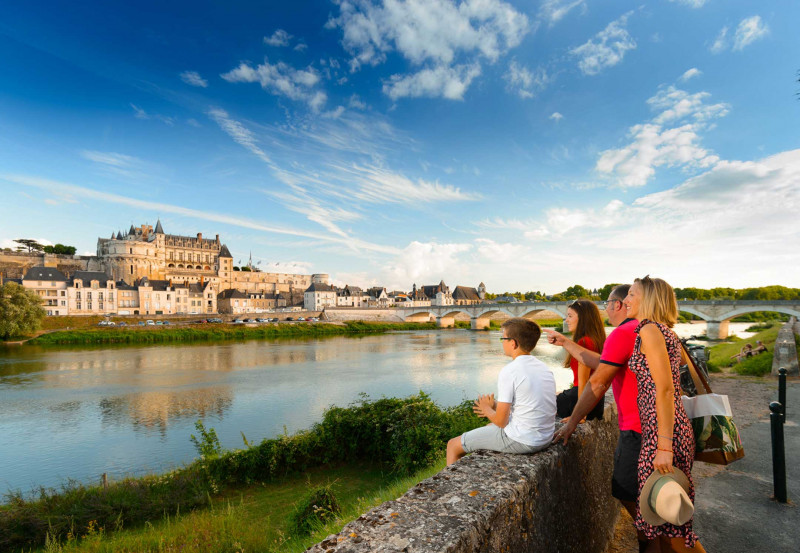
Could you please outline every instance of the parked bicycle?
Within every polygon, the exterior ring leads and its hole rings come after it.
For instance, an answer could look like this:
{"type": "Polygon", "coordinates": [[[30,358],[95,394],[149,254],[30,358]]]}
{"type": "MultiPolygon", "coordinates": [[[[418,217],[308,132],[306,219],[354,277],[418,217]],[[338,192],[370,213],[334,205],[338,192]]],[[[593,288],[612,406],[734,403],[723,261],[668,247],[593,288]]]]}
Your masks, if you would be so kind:
{"type": "MultiPolygon", "coordinates": [[[[688,341],[698,339],[693,335],[687,338],[681,338],[680,340],[688,354],[694,362],[695,366],[701,371],[707,380],[709,372],[707,363],[709,358],[708,349],[704,344],[690,344],[688,341]]],[[[687,365],[680,366],[680,376],[681,386],[684,394],[691,397],[697,395],[697,390],[694,382],[691,376],[687,365]]]]}

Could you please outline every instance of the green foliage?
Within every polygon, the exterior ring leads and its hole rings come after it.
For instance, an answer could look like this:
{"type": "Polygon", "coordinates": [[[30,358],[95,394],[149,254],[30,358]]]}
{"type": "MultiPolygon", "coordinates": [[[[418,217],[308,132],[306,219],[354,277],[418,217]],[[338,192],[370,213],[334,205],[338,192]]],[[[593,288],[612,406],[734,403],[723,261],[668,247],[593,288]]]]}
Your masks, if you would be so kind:
{"type": "Polygon", "coordinates": [[[103,343],[155,343],[261,339],[289,337],[311,337],[329,335],[380,333],[398,330],[428,330],[437,328],[435,323],[372,323],[357,321],[348,321],[343,324],[305,323],[296,324],[262,325],[251,327],[240,325],[213,325],[174,327],[165,328],[161,327],[91,328],[50,333],[36,338],[26,343],[33,345],[92,344],[103,343]]]}
{"type": "Polygon", "coordinates": [[[562,294],[567,300],[574,299],[586,298],[590,298],[592,294],[591,291],[576,283],[575,285],[568,287],[566,291],[562,294]]]}
{"type": "Polygon", "coordinates": [[[442,459],[448,439],[486,423],[473,414],[471,400],[449,409],[441,409],[424,392],[404,399],[382,398],[374,401],[365,396],[347,408],[329,407],[321,421],[309,430],[268,440],[243,450],[219,451],[219,443],[213,430],[196,424],[200,438],[192,439],[204,457],[184,468],[165,475],[125,480],[111,485],[108,489],[72,485],[61,491],[42,490],[36,499],[27,499],[18,494],[9,496],[7,505],[0,506],[0,551],[21,549],[42,545],[48,532],[55,539],[62,540],[75,528],[87,528],[91,522],[101,528],[130,527],[158,519],[166,513],[184,512],[207,504],[209,496],[228,486],[266,482],[326,465],[368,462],[398,476],[407,475],[442,459]],[[213,450],[217,456],[205,455],[213,450]]]}
{"type": "Polygon", "coordinates": [[[615,287],[621,285],[618,283],[610,283],[612,284],[607,284],[598,290],[598,294],[601,300],[606,301],[608,298],[611,292],[615,287]]]}
{"type": "Polygon", "coordinates": [[[768,323],[755,324],[748,327],[745,331],[748,332],[758,332],[770,329],[778,323],[774,322],[766,322],[768,323]]]}
{"type": "Polygon", "coordinates": [[[9,282],[0,287],[0,339],[6,340],[13,337],[35,332],[41,325],[45,312],[41,306],[41,298],[36,294],[13,282],[9,282]]]}
{"type": "Polygon", "coordinates": [[[745,359],[740,363],[733,365],[732,370],[738,374],[754,376],[762,376],[770,373],[772,369],[773,355],[770,351],[769,353],[764,353],[751,357],[745,359]]]}
{"type": "Polygon", "coordinates": [[[44,246],[43,251],[50,254],[73,255],[76,253],[76,248],[73,246],[66,246],[60,243],[53,246],[44,246]]]}
{"type": "Polygon", "coordinates": [[[218,457],[222,450],[218,437],[214,428],[210,428],[206,429],[202,420],[198,420],[195,424],[195,428],[200,436],[199,440],[195,435],[190,435],[190,440],[199,454],[204,459],[210,459],[218,457]]]}
{"type": "Polygon", "coordinates": [[[26,248],[29,253],[36,251],[39,252],[44,250],[44,246],[37,241],[33,239],[16,239],[13,241],[21,245],[17,247],[18,251],[26,248]]]}
{"type": "Polygon", "coordinates": [[[781,286],[765,286],[767,287],[737,289],[720,287],[711,289],[691,288],[674,288],[678,300],[708,300],[715,299],[738,300],[760,300],[764,301],[781,300],[795,300],[800,299],[800,289],[781,286]]]}
{"type": "Polygon", "coordinates": [[[300,536],[307,536],[333,518],[341,512],[341,507],[332,489],[332,484],[319,486],[312,489],[298,502],[289,516],[288,523],[288,528],[291,533],[300,536]]]}
{"type": "MultiPolygon", "coordinates": [[[[739,353],[744,344],[744,340],[734,337],[729,337],[727,341],[709,348],[709,357],[708,366],[711,371],[717,372],[726,367],[734,367],[734,372],[738,364],[732,357],[739,353]]],[[[749,360],[762,358],[764,360],[768,359],[770,364],[772,360],[772,354],[779,329],[778,324],[760,332],[747,339],[748,343],[755,344],[757,340],[761,340],[769,351],[754,357],[743,359],[741,364],[746,364],[749,360]]]]}

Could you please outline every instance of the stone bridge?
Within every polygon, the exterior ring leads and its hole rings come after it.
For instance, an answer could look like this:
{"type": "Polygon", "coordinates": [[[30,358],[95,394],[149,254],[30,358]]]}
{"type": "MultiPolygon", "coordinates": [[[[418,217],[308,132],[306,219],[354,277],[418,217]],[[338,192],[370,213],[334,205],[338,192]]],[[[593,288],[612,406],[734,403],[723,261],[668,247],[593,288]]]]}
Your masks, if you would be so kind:
{"type": "MultiPolygon", "coordinates": [[[[510,317],[531,317],[537,313],[545,310],[557,313],[563,320],[566,316],[566,309],[571,302],[522,302],[520,303],[484,303],[472,305],[429,306],[419,307],[398,307],[394,312],[407,321],[429,321],[434,317],[440,327],[455,326],[455,314],[462,313],[470,317],[472,330],[488,328],[491,317],[498,313],[503,313],[510,317]]],[[[696,301],[678,301],[679,310],[699,317],[707,322],[707,334],[710,339],[722,339],[728,337],[729,321],[736,316],[757,311],[765,311],[786,314],[800,318],[800,301],[766,301],[706,300],[696,301]]],[[[602,309],[603,302],[594,302],[602,309]]]]}

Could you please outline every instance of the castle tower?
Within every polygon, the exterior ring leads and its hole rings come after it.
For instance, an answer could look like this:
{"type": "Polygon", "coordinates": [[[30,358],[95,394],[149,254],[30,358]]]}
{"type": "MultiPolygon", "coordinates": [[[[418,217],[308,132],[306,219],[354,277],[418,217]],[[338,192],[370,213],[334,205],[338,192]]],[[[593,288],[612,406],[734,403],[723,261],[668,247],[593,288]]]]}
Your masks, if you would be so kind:
{"type": "Polygon", "coordinates": [[[485,283],[481,282],[478,287],[478,289],[477,289],[480,300],[485,300],[486,290],[485,283]]]}

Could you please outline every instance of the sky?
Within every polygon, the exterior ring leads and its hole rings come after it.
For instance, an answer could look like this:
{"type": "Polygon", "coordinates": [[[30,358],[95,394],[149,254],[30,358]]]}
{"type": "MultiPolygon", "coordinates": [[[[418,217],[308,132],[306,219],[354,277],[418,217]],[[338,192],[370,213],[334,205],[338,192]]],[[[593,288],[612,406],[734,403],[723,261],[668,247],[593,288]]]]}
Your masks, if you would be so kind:
{"type": "Polygon", "coordinates": [[[94,254],[98,237],[160,219],[167,234],[221,236],[239,265],[252,258],[263,271],[328,273],[334,283],[408,290],[413,284],[486,285],[489,292],[538,290],[555,294],[576,283],[593,288],[650,274],[679,287],[800,285],[800,81],[800,4],[794,1],[658,0],[647,2],[584,0],[344,0],[141,2],[3,2],[0,17],[0,247],[13,247],[15,237],[72,245],[85,255],[94,254]]]}

